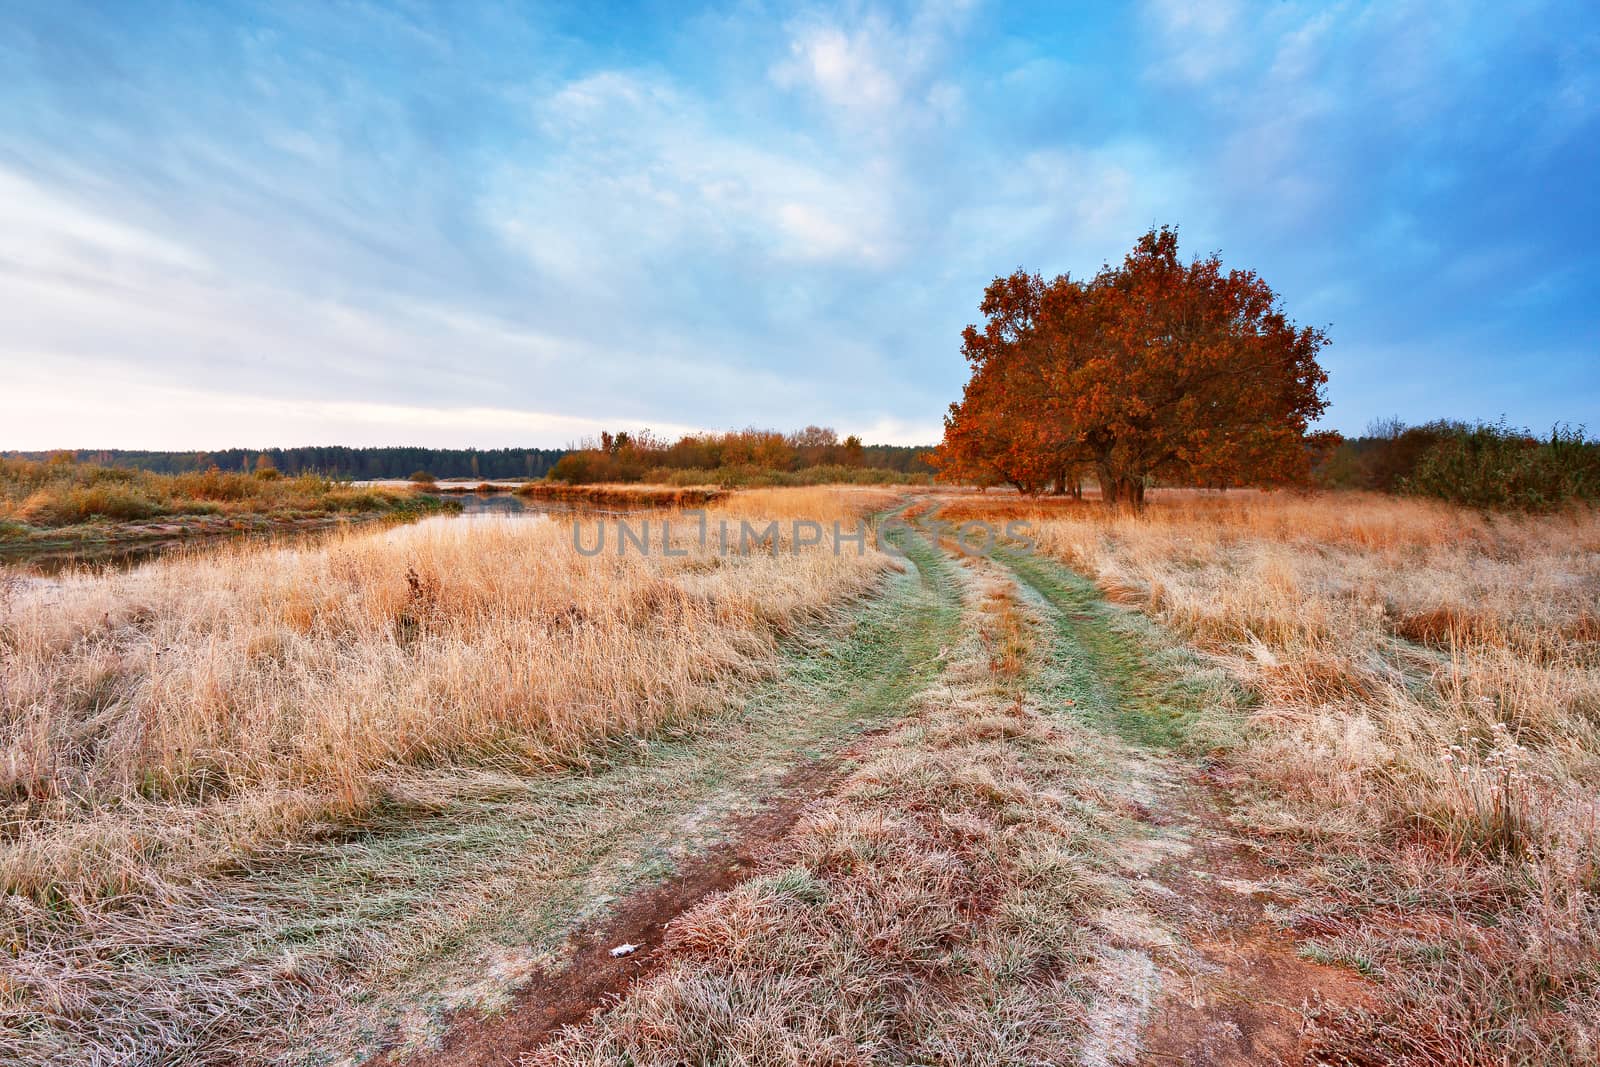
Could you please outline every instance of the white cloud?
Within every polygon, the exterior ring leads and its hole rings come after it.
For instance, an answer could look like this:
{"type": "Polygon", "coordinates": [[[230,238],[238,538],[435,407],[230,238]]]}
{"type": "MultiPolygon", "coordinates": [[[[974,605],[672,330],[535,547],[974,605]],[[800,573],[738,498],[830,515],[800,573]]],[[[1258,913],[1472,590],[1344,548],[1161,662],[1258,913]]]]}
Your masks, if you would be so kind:
{"type": "Polygon", "coordinates": [[[892,181],[881,166],[847,167],[818,154],[816,144],[797,142],[789,150],[764,138],[741,138],[717,131],[706,102],[645,76],[610,70],[569,83],[540,103],[539,117],[552,151],[534,150],[537,161],[505,167],[492,182],[484,212],[513,244],[553,274],[570,279],[620,279],[647,272],[657,258],[681,255],[686,248],[731,253],[759,260],[819,260],[881,266],[898,254],[892,181]]]}
{"type": "Polygon", "coordinates": [[[880,38],[887,35],[887,30],[876,26],[865,28],[852,35],[833,25],[816,25],[798,29],[790,39],[790,58],[772,69],[774,81],[782,88],[807,87],[813,89],[830,105],[843,111],[877,116],[898,108],[904,99],[900,81],[887,70],[880,56],[880,38]]]}
{"type": "Polygon", "coordinates": [[[964,28],[972,3],[927,3],[917,6],[906,20],[898,23],[873,6],[827,16],[814,12],[788,24],[788,56],[771,66],[769,76],[777,87],[815,98],[844,128],[883,144],[954,121],[962,114],[963,95],[959,85],[945,77],[952,51],[964,28]]]}
{"type": "Polygon", "coordinates": [[[0,260],[17,268],[43,275],[66,274],[115,283],[132,271],[149,268],[195,272],[207,269],[206,257],[181,242],[145,230],[45,188],[18,174],[0,167],[0,260]]]}
{"type": "Polygon", "coordinates": [[[1240,22],[1240,6],[1236,0],[1147,0],[1145,7],[1146,21],[1154,30],[1161,46],[1160,60],[1148,70],[1153,78],[1204,86],[1238,68],[1247,56],[1248,30],[1240,22]]]}
{"type": "MultiPolygon", "coordinates": [[[[600,430],[639,425],[638,420],[618,415],[575,415],[483,405],[434,406],[342,400],[273,398],[256,393],[191,388],[159,381],[108,373],[101,367],[51,357],[18,366],[0,395],[0,424],[6,427],[5,447],[23,450],[106,447],[185,450],[210,450],[338,443],[358,447],[404,443],[436,447],[555,447],[599,434],[600,430]],[[60,386],[64,375],[75,377],[71,391],[60,386]]],[[[655,422],[650,428],[669,436],[695,431],[695,426],[655,422]]]]}

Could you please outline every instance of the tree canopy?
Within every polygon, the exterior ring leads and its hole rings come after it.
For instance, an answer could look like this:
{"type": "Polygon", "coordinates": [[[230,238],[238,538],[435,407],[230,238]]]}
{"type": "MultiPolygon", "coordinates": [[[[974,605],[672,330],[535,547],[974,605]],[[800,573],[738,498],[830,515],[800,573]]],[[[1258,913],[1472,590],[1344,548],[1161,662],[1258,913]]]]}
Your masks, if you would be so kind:
{"type": "Polygon", "coordinates": [[[1308,427],[1326,408],[1324,372],[1316,357],[1328,340],[1324,331],[1289,322],[1274,291],[1253,271],[1225,270],[1217,255],[1180,262],[1176,230],[1166,226],[1143,235],[1119,266],[1108,265],[1089,281],[1020,272],[993,281],[980,306],[986,322],[963,331],[963,354],[973,369],[962,398],[945,418],[945,438],[931,459],[945,479],[1011,484],[1025,492],[1069,488],[1092,473],[1108,502],[1142,502],[1145,488],[1155,480],[1201,485],[1281,484],[1306,482],[1320,437],[1308,427]]]}

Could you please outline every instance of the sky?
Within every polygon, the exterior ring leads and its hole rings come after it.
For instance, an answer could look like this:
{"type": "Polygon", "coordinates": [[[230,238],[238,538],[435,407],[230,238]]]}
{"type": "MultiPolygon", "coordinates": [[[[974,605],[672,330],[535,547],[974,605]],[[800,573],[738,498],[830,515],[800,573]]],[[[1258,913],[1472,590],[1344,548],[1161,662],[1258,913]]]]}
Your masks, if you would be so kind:
{"type": "Polygon", "coordinates": [[[932,444],[967,375],[959,343],[990,279],[1017,269],[1088,276],[1154,225],[1177,224],[1183,250],[1260,272],[1296,322],[1327,328],[1328,427],[1358,434],[1372,419],[1501,418],[1539,430],[1565,420],[1600,431],[1600,9],[1591,3],[1030,3],[814,4],[296,2],[180,4],[15,0],[0,6],[0,449],[269,447],[311,444],[560,447],[609,427],[679,431],[823,424],[882,443],[932,444]]]}

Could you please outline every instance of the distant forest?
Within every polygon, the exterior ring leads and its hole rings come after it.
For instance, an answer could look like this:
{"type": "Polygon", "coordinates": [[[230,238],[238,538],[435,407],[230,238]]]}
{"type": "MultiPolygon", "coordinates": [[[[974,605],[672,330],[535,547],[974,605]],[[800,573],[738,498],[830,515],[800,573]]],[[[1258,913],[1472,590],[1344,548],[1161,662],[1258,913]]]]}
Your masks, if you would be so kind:
{"type": "MultiPolygon", "coordinates": [[[[73,455],[80,462],[173,474],[202,471],[215,467],[224,471],[251,471],[259,467],[272,467],[287,475],[313,473],[332,478],[364,479],[405,478],[417,471],[426,471],[439,478],[527,479],[542,478],[568,450],[562,449],[432,449],[416,447],[381,447],[359,448],[329,446],[267,449],[230,449],[212,452],[177,452],[122,450],[78,450],[73,455]]],[[[58,452],[7,453],[17,458],[46,459],[58,452]]]]}
{"type": "MultiPolygon", "coordinates": [[[[310,447],[181,452],[130,450],[78,450],[71,453],[78,462],[172,474],[204,471],[214,467],[224,471],[250,471],[269,466],[288,476],[311,473],[337,479],[402,479],[422,470],[438,478],[543,479],[570,449],[432,449],[416,447],[325,447],[310,447]]],[[[904,473],[925,473],[931,469],[920,459],[927,447],[868,445],[861,448],[860,466],[904,473]]],[[[45,460],[61,452],[0,452],[11,458],[45,460]]]]}

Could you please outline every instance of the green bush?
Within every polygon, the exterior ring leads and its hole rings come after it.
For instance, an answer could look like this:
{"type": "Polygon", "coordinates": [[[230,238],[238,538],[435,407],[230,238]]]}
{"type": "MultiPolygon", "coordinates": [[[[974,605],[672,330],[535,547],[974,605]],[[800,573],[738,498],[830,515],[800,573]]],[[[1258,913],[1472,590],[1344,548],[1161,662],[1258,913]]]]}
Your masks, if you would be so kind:
{"type": "Polygon", "coordinates": [[[323,503],[331,510],[354,512],[386,510],[391,507],[394,499],[388,495],[372,490],[342,489],[328,492],[323,499],[323,503]]]}
{"type": "Polygon", "coordinates": [[[1575,502],[1600,500],[1600,442],[1586,439],[1582,428],[1556,427],[1546,441],[1535,438],[1526,431],[1513,429],[1502,423],[1466,427],[1437,441],[1424,453],[1404,485],[1405,491],[1472,506],[1529,510],[1552,510],[1575,502]]]}
{"type": "Polygon", "coordinates": [[[1439,420],[1418,426],[1406,426],[1396,418],[1373,422],[1363,436],[1342,441],[1317,463],[1313,473],[1317,483],[1327,488],[1365,489],[1390,493],[1399,492],[1414,474],[1423,456],[1439,442],[1470,431],[1471,427],[1464,423],[1439,420]]]}

